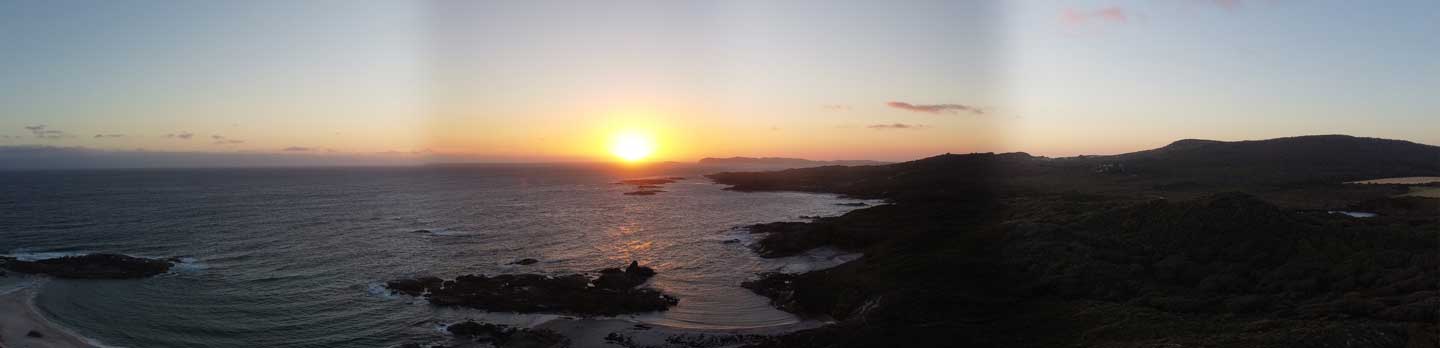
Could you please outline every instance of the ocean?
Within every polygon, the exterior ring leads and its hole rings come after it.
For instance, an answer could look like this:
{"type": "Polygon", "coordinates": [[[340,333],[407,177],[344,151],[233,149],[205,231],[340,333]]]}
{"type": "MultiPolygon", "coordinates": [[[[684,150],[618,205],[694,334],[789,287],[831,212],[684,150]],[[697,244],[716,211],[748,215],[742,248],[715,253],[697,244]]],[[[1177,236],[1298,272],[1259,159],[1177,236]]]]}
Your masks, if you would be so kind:
{"type": "Polygon", "coordinates": [[[831,266],[860,256],[823,249],[783,259],[761,259],[746,247],[752,237],[740,226],[764,222],[801,220],[801,216],[832,216],[855,208],[837,204],[859,201],[830,195],[792,192],[746,193],[727,191],[692,172],[654,196],[622,195],[633,187],[615,184],[617,180],[660,174],[628,172],[608,166],[564,165],[490,165],[368,168],[176,169],[0,172],[0,253],[27,259],[102,252],[151,257],[180,257],[183,261],[168,274],[140,280],[74,280],[11,276],[0,279],[0,286],[38,288],[34,306],[48,318],[78,334],[114,347],[384,347],[444,339],[442,325],[466,319],[531,327],[560,316],[552,314],[489,313],[471,309],[433,307],[421,299],[388,293],[381,284],[387,280],[427,275],[449,278],[465,274],[536,273],[562,275],[623,266],[634,259],[660,272],[648,285],[681,299],[670,311],[623,316],[616,319],[658,326],[705,330],[800,327],[806,321],[771,307],[765,299],[738,286],[761,271],[801,272],[831,266]],[[527,266],[510,264],[525,257],[541,261],[527,266]]]}

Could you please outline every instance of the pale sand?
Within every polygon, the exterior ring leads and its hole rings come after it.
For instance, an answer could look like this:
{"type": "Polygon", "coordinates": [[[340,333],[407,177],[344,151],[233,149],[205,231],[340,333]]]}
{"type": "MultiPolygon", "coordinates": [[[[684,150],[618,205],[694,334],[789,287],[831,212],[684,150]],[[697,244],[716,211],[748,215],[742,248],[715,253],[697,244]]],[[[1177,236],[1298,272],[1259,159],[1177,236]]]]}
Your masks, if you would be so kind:
{"type": "Polygon", "coordinates": [[[1399,178],[1391,178],[1368,180],[1362,181],[1348,182],[1354,184],[1388,184],[1411,185],[1418,185],[1436,182],[1440,182],[1440,177],[1403,177],[1399,178]]]}
{"type": "Polygon", "coordinates": [[[46,319],[33,307],[32,303],[36,290],[29,288],[22,288],[0,296],[0,348],[58,348],[81,347],[95,347],[82,339],[60,328],[46,319]],[[27,337],[28,333],[33,330],[42,334],[42,338],[27,337]]]}

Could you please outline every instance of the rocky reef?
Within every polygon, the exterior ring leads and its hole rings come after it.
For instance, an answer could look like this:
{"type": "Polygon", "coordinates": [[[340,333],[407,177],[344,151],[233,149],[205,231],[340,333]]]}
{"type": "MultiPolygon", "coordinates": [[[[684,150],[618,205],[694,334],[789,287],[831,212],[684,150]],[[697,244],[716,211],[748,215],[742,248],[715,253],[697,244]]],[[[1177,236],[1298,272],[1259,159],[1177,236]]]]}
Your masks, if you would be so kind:
{"type": "Polygon", "coordinates": [[[70,256],[32,261],[24,261],[11,257],[0,257],[0,268],[15,272],[33,274],[42,274],[60,278],[91,279],[129,279],[150,277],[168,272],[173,264],[173,260],[143,258],[117,254],[86,254],[88,255],[70,256]]]}
{"type": "Polygon", "coordinates": [[[664,178],[632,179],[628,179],[622,180],[616,183],[617,184],[637,186],[658,186],[672,183],[686,179],[682,177],[666,177],[664,178]]]}
{"type": "Polygon", "coordinates": [[[514,328],[503,325],[467,321],[450,325],[445,329],[453,335],[484,343],[489,343],[498,348],[553,348],[570,347],[570,340],[552,331],[540,329],[514,328]]]}
{"type": "Polygon", "coordinates": [[[627,268],[605,268],[594,278],[581,274],[554,277],[536,274],[522,274],[489,276],[481,275],[464,275],[451,280],[429,277],[388,281],[385,286],[393,292],[426,298],[432,304],[444,306],[461,306],[491,311],[530,313],[539,312],[610,316],[629,313],[663,311],[678,303],[678,299],[664,294],[657,290],[638,287],[657,273],[652,269],[632,262],[627,268]]]}
{"type": "Polygon", "coordinates": [[[636,190],[623,193],[623,195],[636,196],[649,196],[666,192],[660,189],[665,185],[686,179],[682,177],[664,177],[661,178],[627,179],[614,183],[618,185],[628,185],[633,186],[636,190]]]}

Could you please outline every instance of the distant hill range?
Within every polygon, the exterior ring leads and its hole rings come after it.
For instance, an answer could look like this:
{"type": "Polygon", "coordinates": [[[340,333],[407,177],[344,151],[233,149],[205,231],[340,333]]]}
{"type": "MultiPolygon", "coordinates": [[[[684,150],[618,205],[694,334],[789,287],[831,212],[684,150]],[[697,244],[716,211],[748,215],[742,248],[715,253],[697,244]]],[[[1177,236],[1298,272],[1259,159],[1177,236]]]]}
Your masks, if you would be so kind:
{"type": "Polygon", "coordinates": [[[1231,142],[1189,139],[1177,141],[1161,148],[1111,156],[1085,156],[1073,160],[1083,163],[1094,163],[1097,171],[1159,177],[1186,178],[1208,181],[1228,177],[1233,181],[1280,180],[1356,180],[1373,178],[1433,175],[1440,172],[1440,147],[1415,143],[1407,141],[1337,135],[1317,135],[1250,141],[1237,141],[1231,142]]]}
{"type": "Polygon", "coordinates": [[[717,173],[709,176],[718,182],[733,185],[736,190],[790,190],[844,193],[857,196],[897,198],[912,195],[916,198],[954,195],[980,188],[1015,187],[1020,186],[1104,190],[1110,188],[1164,190],[1234,188],[1340,182],[1379,178],[1440,175],[1440,147],[1405,141],[1335,135],[1320,135],[1250,141],[1181,140],[1161,148],[1117,155],[1055,158],[1038,157],[1023,153],[946,154],[913,161],[877,166],[808,168],[759,173],[717,173]]]}
{"type": "Polygon", "coordinates": [[[718,158],[707,157],[698,161],[698,165],[707,166],[757,167],[778,167],[775,169],[827,166],[865,166],[890,164],[886,162],[863,160],[850,160],[820,161],[795,158],[769,157],[756,158],[752,157],[740,157],[718,158]]]}

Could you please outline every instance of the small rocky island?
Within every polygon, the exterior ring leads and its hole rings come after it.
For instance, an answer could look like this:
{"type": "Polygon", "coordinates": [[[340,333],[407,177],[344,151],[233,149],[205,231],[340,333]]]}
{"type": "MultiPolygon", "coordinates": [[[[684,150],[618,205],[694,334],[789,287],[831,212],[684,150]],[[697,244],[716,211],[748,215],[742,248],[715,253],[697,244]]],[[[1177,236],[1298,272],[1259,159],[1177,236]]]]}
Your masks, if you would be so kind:
{"type": "Polygon", "coordinates": [[[600,271],[598,277],[592,278],[582,274],[554,277],[536,274],[522,274],[489,276],[481,275],[464,275],[451,280],[445,280],[435,277],[396,280],[387,282],[386,287],[395,293],[425,297],[431,304],[445,306],[460,306],[492,311],[528,313],[543,312],[606,316],[640,312],[663,311],[678,303],[678,299],[664,294],[657,290],[637,287],[656,274],[654,270],[633,262],[626,268],[609,268],[600,271]]]}
{"type": "Polygon", "coordinates": [[[168,272],[172,266],[174,260],[141,258],[117,254],[86,254],[88,255],[70,256],[32,261],[25,261],[14,258],[0,256],[0,268],[18,273],[41,274],[59,278],[90,279],[129,279],[150,277],[168,272]]]}
{"type": "Polygon", "coordinates": [[[614,183],[618,185],[629,185],[634,187],[636,191],[625,192],[624,195],[635,196],[648,196],[666,192],[660,189],[664,185],[673,183],[686,178],[683,177],[666,177],[662,178],[627,179],[614,183]]]}

